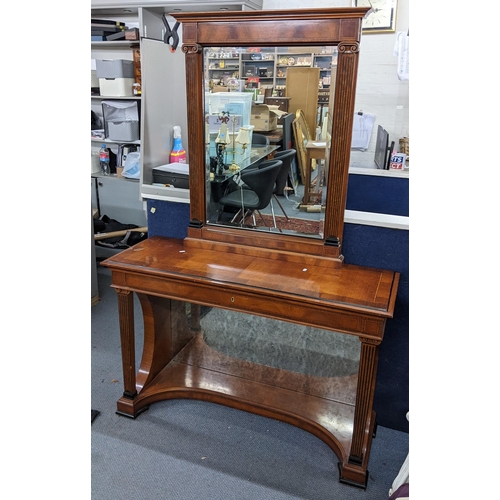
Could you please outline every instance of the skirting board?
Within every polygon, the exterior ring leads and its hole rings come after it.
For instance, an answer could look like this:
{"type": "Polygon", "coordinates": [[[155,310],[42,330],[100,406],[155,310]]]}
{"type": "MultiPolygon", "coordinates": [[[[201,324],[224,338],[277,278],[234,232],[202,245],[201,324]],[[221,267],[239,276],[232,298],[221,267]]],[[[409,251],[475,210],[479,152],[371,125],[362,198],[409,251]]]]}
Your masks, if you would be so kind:
{"type": "Polygon", "coordinates": [[[368,212],[364,212],[351,210],[345,210],[345,215],[344,222],[349,223],[367,225],[396,229],[409,230],[409,217],[405,216],[401,216],[368,212]]]}

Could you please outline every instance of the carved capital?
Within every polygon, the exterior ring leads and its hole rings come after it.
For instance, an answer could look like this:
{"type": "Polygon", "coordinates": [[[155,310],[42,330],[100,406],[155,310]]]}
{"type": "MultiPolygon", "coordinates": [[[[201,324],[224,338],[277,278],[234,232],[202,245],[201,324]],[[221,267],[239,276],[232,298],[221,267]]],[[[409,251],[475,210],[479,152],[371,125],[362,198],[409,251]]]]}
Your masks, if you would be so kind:
{"type": "Polygon", "coordinates": [[[189,45],[187,44],[183,44],[182,48],[182,52],[186,54],[189,54],[198,53],[202,51],[202,46],[198,44],[189,45]]]}
{"type": "Polygon", "coordinates": [[[338,46],[338,52],[341,53],[349,54],[358,53],[359,51],[359,44],[355,42],[351,42],[345,43],[347,42],[341,42],[338,46]]]}
{"type": "Polygon", "coordinates": [[[125,295],[125,296],[130,294],[132,292],[129,290],[117,288],[115,288],[116,293],[117,293],[121,295],[125,295]]]}

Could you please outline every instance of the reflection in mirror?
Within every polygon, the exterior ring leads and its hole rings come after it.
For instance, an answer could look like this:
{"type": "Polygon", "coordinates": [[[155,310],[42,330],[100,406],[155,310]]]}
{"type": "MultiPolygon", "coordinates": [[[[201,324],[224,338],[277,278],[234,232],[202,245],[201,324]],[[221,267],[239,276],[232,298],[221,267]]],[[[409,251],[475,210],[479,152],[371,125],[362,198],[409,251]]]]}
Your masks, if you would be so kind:
{"type": "Polygon", "coordinates": [[[205,367],[216,372],[222,371],[228,373],[232,358],[240,360],[235,377],[244,378],[250,374],[253,379],[265,383],[271,381],[276,386],[354,405],[355,403],[361,347],[358,337],[340,333],[224,309],[203,307],[200,324],[202,333],[198,342],[201,348],[206,349],[211,356],[204,361],[205,367]]]}
{"type": "Polygon", "coordinates": [[[240,228],[249,231],[265,231],[320,239],[324,237],[324,218],[331,134],[331,119],[333,107],[337,56],[337,47],[204,47],[204,76],[205,146],[207,191],[206,224],[240,228]]]}

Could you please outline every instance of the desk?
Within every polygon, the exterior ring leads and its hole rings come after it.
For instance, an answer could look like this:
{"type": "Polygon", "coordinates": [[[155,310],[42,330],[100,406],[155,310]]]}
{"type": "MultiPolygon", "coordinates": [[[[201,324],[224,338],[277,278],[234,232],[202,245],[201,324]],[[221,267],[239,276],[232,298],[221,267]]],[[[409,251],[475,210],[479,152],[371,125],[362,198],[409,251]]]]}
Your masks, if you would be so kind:
{"type": "Polygon", "coordinates": [[[320,159],[324,160],[326,152],[326,146],[316,146],[321,142],[309,140],[311,141],[307,141],[305,148],[306,148],[306,169],[304,183],[304,194],[303,198],[302,203],[306,205],[310,202],[311,177],[312,169],[311,163],[313,159],[320,159]]]}
{"type": "Polygon", "coordinates": [[[289,102],[291,98],[289,97],[265,97],[264,99],[264,103],[268,105],[273,105],[278,106],[278,109],[287,113],[289,112],[289,102]]]}
{"type": "MultiPolygon", "coordinates": [[[[375,413],[372,408],[377,368],[379,346],[383,338],[386,320],[392,318],[399,279],[399,273],[350,265],[340,265],[326,258],[247,247],[235,250],[234,245],[187,238],[183,240],[155,236],[109,258],[101,264],[112,270],[112,287],[117,291],[121,342],[124,391],[117,403],[117,414],[135,418],[152,403],[177,398],[188,398],[209,401],[283,421],[312,433],[329,445],[339,459],[340,481],[366,488],[368,462],[375,425],[375,413]],[[313,389],[325,384],[323,377],[313,377],[220,355],[206,345],[200,328],[199,313],[201,305],[230,310],[336,332],[357,337],[361,345],[357,382],[349,403],[343,402],[335,392],[319,397],[313,389]],[[144,345],[139,369],[136,373],[133,293],[137,294],[142,308],[144,327],[144,345]],[[186,318],[186,303],[191,304],[189,322],[186,318]]],[[[338,386],[343,381],[333,379],[338,386]]]]}
{"type": "Polygon", "coordinates": [[[272,145],[282,146],[283,136],[283,130],[282,128],[278,128],[276,129],[268,132],[264,132],[260,131],[259,133],[266,136],[269,140],[272,145]]]}

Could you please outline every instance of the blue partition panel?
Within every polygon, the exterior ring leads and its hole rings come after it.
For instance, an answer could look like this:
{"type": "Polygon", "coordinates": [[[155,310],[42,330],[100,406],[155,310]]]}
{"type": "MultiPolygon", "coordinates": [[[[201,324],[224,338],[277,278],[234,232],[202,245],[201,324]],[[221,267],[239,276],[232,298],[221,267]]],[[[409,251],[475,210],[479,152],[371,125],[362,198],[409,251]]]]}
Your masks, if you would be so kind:
{"type": "Polygon", "coordinates": [[[403,216],[409,216],[409,178],[389,177],[371,175],[355,174],[349,173],[346,209],[351,210],[403,216]]]}
{"type": "Polygon", "coordinates": [[[147,200],[148,230],[148,237],[157,236],[172,237],[181,239],[187,237],[187,230],[190,218],[190,205],[186,203],[181,203],[158,200],[147,200]]]}

